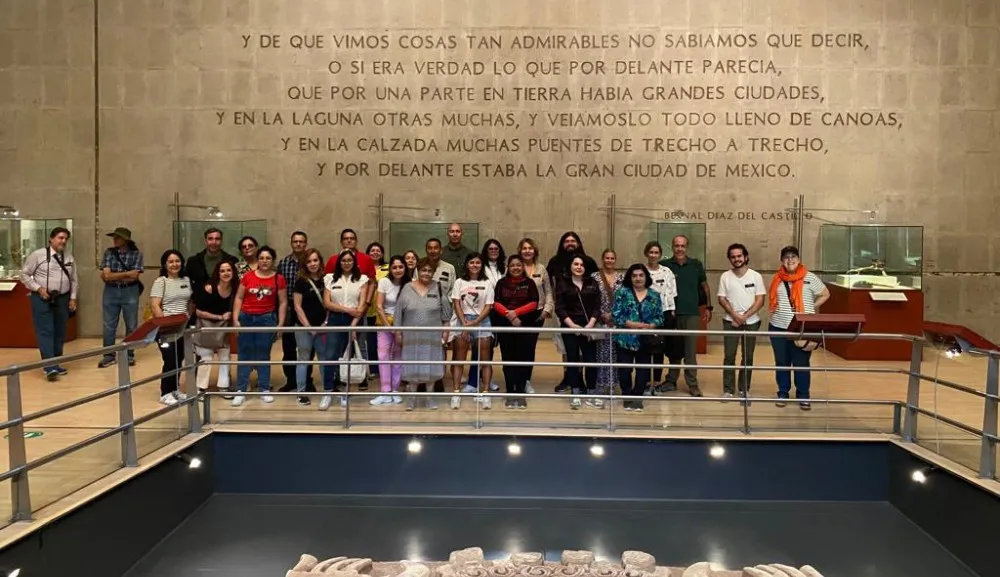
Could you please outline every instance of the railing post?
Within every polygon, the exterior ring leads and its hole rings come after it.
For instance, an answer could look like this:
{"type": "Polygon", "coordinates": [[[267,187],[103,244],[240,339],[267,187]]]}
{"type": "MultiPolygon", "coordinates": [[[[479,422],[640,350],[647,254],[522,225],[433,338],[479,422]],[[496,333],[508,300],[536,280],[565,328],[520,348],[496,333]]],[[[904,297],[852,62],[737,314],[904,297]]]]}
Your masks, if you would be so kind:
{"type": "Polygon", "coordinates": [[[134,467],[138,466],[137,447],[137,442],[132,401],[130,371],[128,360],[128,350],[124,348],[116,352],[119,394],[118,392],[120,425],[126,427],[121,434],[121,452],[122,464],[126,467],[134,467]]]}
{"type": "Polygon", "coordinates": [[[982,440],[979,477],[993,479],[996,473],[996,451],[994,438],[997,434],[998,424],[998,394],[1000,390],[998,383],[1000,379],[1000,358],[991,354],[987,360],[986,396],[984,406],[983,436],[982,440]]]}
{"type": "Polygon", "coordinates": [[[351,383],[351,370],[354,347],[354,334],[353,327],[348,325],[348,340],[346,350],[346,354],[347,358],[346,362],[347,376],[341,376],[345,378],[346,386],[345,396],[346,400],[345,407],[345,416],[343,428],[347,429],[350,428],[350,413],[351,397],[349,396],[351,383]]]}
{"type": "Polygon", "coordinates": [[[893,420],[892,427],[892,434],[897,435],[901,435],[902,431],[902,404],[898,403],[892,404],[892,416],[893,420]]]}
{"type": "Polygon", "coordinates": [[[19,420],[8,429],[8,438],[9,464],[11,469],[23,469],[11,478],[11,487],[12,521],[18,521],[31,520],[31,510],[28,472],[24,467],[27,463],[25,446],[24,425],[20,420],[23,416],[23,412],[19,378],[19,373],[12,373],[7,378],[7,392],[8,420],[19,420]]]}
{"type": "Polygon", "coordinates": [[[191,433],[200,433],[202,430],[198,404],[194,398],[198,396],[197,381],[196,383],[197,360],[191,335],[187,335],[187,338],[182,338],[184,349],[184,358],[186,365],[185,371],[186,375],[184,388],[189,401],[187,406],[189,431],[191,433]]]}
{"type": "Polygon", "coordinates": [[[920,380],[922,355],[922,341],[915,339],[911,341],[911,355],[907,390],[906,411],[903,426],[903,440],[907,442],[914,442],[917,438],[917,407],[919,407],[920,380]]]}

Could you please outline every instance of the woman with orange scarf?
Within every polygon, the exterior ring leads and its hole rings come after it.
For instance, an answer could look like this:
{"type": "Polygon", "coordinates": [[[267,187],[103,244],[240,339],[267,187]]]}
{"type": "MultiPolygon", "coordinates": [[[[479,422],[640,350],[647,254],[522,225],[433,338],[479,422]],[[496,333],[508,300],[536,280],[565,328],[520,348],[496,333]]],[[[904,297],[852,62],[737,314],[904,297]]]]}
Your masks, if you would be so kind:
{"type": "MultiPolygon", "coordinates": [[[[823,282],[801,264],[798,248],[791,246],[781,249],[781,265],[771,281],[769,293],[770,321],[769,332],[787,331],[796,313],[815,314],[830,295],[823,282]]],[[[777,407],[785,407],[789,398],[793,372],[797,399],[802,410],[810,410],[810,371],[776,370],[778,392],[777,407]]],[[[811,352],[799,348],[792,338],[771,336],[771,342],[776,366],[799,367],[809,367],[811,352]]]]}

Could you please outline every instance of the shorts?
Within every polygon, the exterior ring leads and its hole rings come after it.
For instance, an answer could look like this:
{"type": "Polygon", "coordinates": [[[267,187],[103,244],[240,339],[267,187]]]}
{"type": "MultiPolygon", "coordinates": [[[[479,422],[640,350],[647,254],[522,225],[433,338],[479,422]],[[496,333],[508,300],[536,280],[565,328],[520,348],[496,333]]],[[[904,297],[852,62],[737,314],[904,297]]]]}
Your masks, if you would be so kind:
{"type": "MultiPolygon", "coordinates": [[[[490,338],[493,336],[491,331],[485,330],[476,330],[471,333],[471,338],[478,339],[490,338]]],[[[489,315],[478,325],[481,328],[488,328],[492,327],[489,315]]],[[[449,341],[453,340],[463,334],[470,334],[470,333],[452,332],[449,338],[449,341]]],[[[466,321],[471,321],[476,319],[479,315],[472,315],[469,314],[465,315],[466,321]]],[[[457,318],[453,318],[453,326],[459,326],[457,318]]]]}

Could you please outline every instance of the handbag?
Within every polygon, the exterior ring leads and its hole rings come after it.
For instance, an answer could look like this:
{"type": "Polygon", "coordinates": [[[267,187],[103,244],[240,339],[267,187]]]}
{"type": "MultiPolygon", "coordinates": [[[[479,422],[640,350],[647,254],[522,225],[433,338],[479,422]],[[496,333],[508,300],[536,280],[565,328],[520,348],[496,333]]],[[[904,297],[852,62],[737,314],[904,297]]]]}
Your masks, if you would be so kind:
{"type": "Polygon", "coordinates": [[[353,340],[352,346],[347,347],[340,359],[341,363],[338,367],[340,378],[345,380],[348,385],[352,383],[362,383],[367,379],[368,373],[368,365],[359,363],[346,363],[352,357],[352,349],[354,355],[359,359],[365,360],[361,353],[360,346],[357,340],[353,340]]]}
{"type": "MultiPolygon", "coordinates": [[[[198,347],[211,350],[218,350],[228,347],[228,341],[229,333],[225,332],[212,332],[197,332],[192,337],[193,344],[198,347]]],[[[195,328],[217,328],[225,326],[228,321],[218,321],[200,318],[196,318],[195,328]]]]}

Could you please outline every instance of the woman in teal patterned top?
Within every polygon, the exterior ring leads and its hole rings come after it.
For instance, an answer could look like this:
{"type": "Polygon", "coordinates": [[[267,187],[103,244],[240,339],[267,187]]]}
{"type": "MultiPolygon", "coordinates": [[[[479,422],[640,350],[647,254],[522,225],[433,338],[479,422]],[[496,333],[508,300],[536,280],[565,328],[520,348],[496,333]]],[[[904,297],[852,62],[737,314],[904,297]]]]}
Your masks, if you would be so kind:
{"type": "MultiPolygon", "coordinates": [[[[653,329],[661,327],[663,323],[662,304],[659,294],[650,288],[652,284],[651,276],[643,264],[632,264],[624,276],[625,284],[616,291],[612,311],[613,319],[616,327],[634,329],[653,329]]],[[[619,368],[619,381],[623,396],[639,397],[639,400],[624,400],[625,411],[643,411],[642,397],[651,376],[651,368],[635,368],[635,380],[632,379],[633,368],[619,368]]],[[[651,364],[653,351],[642,349],[639,334],[619,334],[614,337],[616,348],[616,362],[631,364],[651,364]]]]}

